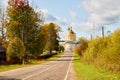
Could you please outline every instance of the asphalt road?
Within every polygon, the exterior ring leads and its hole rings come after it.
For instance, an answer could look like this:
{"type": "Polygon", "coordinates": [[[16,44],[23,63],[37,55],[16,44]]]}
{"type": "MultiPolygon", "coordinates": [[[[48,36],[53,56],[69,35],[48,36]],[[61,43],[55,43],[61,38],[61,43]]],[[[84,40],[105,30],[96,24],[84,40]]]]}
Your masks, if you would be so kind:
{"type": "Polygon", "coordinates": [[[0,72],[0,80],[70,80],[69,76],[71,65],[73,58],[73,53],[69,52],[64,52],[66,53],[59,58],[59,59],[51,61],[38,65],[36,65],[28,67],[21,68],[17,69],[4,72],[0,72]]]}

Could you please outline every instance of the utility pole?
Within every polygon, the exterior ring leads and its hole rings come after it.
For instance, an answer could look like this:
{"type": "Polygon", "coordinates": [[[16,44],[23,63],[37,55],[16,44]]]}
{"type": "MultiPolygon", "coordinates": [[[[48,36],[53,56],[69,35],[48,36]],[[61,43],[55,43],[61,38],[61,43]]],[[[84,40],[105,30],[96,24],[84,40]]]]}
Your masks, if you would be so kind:
{"type": "Polygon", "coordinates": [[[104,26],[102,26],[102,36],[104,39],[104,26]]]}
{"type": "Polygon", "coordinates": [[[92,33],[91,35],[91,41],[93,38],[92,33]]]}

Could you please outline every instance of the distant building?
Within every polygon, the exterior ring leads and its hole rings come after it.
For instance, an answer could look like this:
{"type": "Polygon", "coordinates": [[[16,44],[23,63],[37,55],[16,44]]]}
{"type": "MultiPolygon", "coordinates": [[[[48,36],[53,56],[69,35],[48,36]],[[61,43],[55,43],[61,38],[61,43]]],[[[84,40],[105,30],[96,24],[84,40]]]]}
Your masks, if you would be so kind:
{"type": "Polygon", "coordinates": [[[75,44],[76,39],[76,35],[74,31],[73,32],[72,27],[69,27],[67,32],[66,37],[65,47],[65,51],[73,51],[76,45],[75,44]]]}
{"type": "Polygon", "coordinates": [[[6,61],[6,49],[0,45],[0,63],[4,61],[6,61]]]}
{"type": "Polygon", "coordinates": [[[66,34],[67,39],[65,40],[70,41],[76,41],[76,35],[72,29],[72,27],[70,27],[69,29],[68,27],[67,36],[66,34]]]}

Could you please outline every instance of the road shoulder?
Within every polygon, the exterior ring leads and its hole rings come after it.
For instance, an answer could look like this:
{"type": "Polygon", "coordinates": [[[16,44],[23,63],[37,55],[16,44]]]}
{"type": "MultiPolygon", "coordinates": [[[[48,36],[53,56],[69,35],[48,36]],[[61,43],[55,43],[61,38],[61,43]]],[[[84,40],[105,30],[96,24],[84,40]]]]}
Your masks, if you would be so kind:
{"type": "Polygon", "coordinates": [[[69,73],[68,78],[67,80],[78,80],[77,77],[74,67],[74,61],[72,61],[69,73]]]}

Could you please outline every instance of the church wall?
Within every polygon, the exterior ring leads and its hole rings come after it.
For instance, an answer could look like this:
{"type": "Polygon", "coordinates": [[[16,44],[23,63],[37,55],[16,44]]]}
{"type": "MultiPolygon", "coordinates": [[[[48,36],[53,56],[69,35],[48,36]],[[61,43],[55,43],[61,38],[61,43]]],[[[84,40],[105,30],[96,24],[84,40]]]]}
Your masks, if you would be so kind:
{"type": "Polygon", "coordinates": [[[76,44],[73,43],[76,41],[76,35],[72,30],[72,28],[71,28],[69,29],[68,30],[68,31],[66,35],[66,40],[65,47],[65,51],[73,51],[76,45],[76,44]],[[72,43],[68,42],[70,41],[74,42],[72,43]]]}

